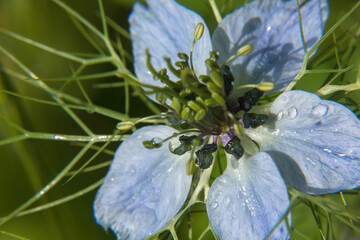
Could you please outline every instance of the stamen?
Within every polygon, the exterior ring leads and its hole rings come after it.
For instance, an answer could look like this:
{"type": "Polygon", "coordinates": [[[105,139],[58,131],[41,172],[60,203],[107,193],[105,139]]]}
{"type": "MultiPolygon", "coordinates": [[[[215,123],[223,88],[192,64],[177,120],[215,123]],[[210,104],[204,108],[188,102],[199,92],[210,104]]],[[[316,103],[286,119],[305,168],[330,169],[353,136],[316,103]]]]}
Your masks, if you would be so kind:
{"type": "Polygon", "coordinates": [[[233,155],[237,160],[241,158],[243,156],[244,152],[244,150],[240,143],[240,139],[239,138],[235,136],[228,142],[224,148],[225,151],[229,154],[233,155]]]}
{"type": "Polygon", "coordinates": [[[222,74],[223,83],[224,87],[225,94],[227,97],[233,88],[233,85],[234,77],[230,69],[226,64],[223,69],[222,74]]]}
{"type": "Polygon", "coordinates": [[[204,148],[202,148],[195,153],[197,157],[195,161],[196,165],[198,165],[201,170],[202,170],[206,169],[210,167],[213,161],[213,154],[217,149],[217,145],[214,143],[210,144],[207,144],[202,147],[204,148]]]}
{"type": "Polygon", "coordinates": [[[194,67],[193,64],[193,50],[196,42],[202,37],[204,30],[204,24],[201,22],[199,22],[196,27],[194,33],[194,39],[191,47],[190,54],[190,60],[191,68],[193,71],[196,78],[194,67]]]}
{"type": "Polygon", "coordinates": [[[183,135],[179,137],[179,141],[181,142],[181,145],[173,150],[175,151],[171,152],[177,155],[182,155],[191,150],[192,150],[192,143],[193,139],[197,138],[197,136],[196,135],[190,136],[183,135]]]}
{"type": "Polygon", "coordinates": [[[268,119],[268,116],[264,114],[246,113],[244,113],[243,120],[244,128],[250,128],[248,127],[256,128],[264,124],[265,124],[268,119]]]}
{"type": "Polygon", "coordinates": [[[162,69],[158,72],[155,70],[151,63],[151,56],[148,49],[146,49],[147,62],[147,66],[149,70],[153,75],[153,76],[157,78],[162,82],[169,86],[170,87],[174,88],[181,89],[181,87],[175,83],[171,81],[167,75],[166,74],[166,69],[162,69]]]}
{"type": "Polygon", "coordinates": [[[242,110],[246,112],[248,112],[252,107],[256,105],[258,101],[262,96],[265,93],[256,88],[254,88],[244,94],[244,96],[238,98],[238,101],[240,105],[238,109],[235,110],[238,111],[242,110]]]}
{"type": "Polygon", "coordinates": [[[238,49],[238,50],[235,55],[232,56],[227,59],[223,64],[221,68],[225,68],[223,67],[229,63],[229,62],[238,57],[241,56],[245,55],[249,53],[253,50],[253,45],[251,44],[247,44],[245,45],[238,49]]]}

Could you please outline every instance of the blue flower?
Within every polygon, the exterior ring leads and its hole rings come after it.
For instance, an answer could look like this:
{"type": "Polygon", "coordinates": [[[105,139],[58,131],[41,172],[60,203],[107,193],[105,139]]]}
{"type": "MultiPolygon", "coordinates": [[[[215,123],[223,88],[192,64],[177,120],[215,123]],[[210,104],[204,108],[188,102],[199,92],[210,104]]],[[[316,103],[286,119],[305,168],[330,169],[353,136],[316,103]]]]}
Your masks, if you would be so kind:
{"type": "MultiPolygon", "coordinates": [[[[181,74],[174,70],[155,75],[163,81],[154,81],[154,70],[169,69],[179,57],[188,62],[187,56],[178,53],[190,54],[191,66],[181,70],[192,69],[193,79],[206,79],[201,75],[210,75],[209,79],[216,79],[216,66],[212,71],[207,61],[212,50],[218,51],[217,63],[221,66],[223,86],[218,95],[211,95],[220,103],[222,98],[226,103],[209,107],[201,107],[201,98],[193,97],[192,110],[183,110],[179,116],[186,117],[185,121],[200,129],[196,135],[180,137],[178,131],[169,126],[151,126],[140,128],[125,140],[116,151],[114,160],[106,177],[96,196],[94,206],[96,221],[106,229],[110,228],[116,234],[118,239],[143,239],[160,230],[179,212],[187,198],[193,176],[185,171],[195,149],[199,168],[204,170],[212,164],[212,152],[216,151],[216,138],[221,139],[227,159],[227,167],[223,174],[214,181],[207,195],[206,206],[210,223],[220,239],[263,239],[286,213],[289,206],[289,199],[285,183],[309,194],[325,194],[358,187],[360,183],[360,122],[350,110],[338,103],[321,99],[314,94],[298,90],[284,92],[269,106],[254,106],[263,93],[258,88],[245,92],[243,85],[257,85],[264,82],[272,82],[275,87],[266,94],[283,91],[301,69],[305,54],[303,40],[309,50],[321,38],[328,13],[327,0],[310,0],[301,7],[302,22],[304,37],[302,41],[297,2],[293,1],[270,0],[266,1],[255,0],[226,16],[214,31],[212,39],[206,26],[194,45],[194,29],[204,22],[200,16],[171,0],[147,0],[148,7],[136,3],[129,19],[132,39],[135,71],[138,78],[149,90],[169,86],[168,79],[176,87],[181,74]],[[213,143],[199,146],[191,142],[194,137],[200,140],[214,138],[213,143]],[[244,46],[252,46],[252,51],[242,56],[237,52],[244,46]],[[198,108],[206,112],[190,118],[188,112],[198,108]],[[159,145],[150,148],[144,147],[143,143],[150,140],[159,145]],[[227,121],[219,121],[216,110],[220,112],[227,121]],[[237,126],[243,130],[241,137],[236,130],[237,126]],[[204,118],[210,118],[210,126],[204,118]],[[256,110],[266,114],[255,114],[256,110]]],[[[287,239],[289,233],[283,221],[271,235],[270,239],[287,239]]],[[[168,98],[160,102],[167,106],[176,108],[177,94],[173,100],[168,98]]],[[[154,92],[148,96],[155,101],[154,92]]],[[[199,83],[196,88],[205,87],[199,83]]]]}

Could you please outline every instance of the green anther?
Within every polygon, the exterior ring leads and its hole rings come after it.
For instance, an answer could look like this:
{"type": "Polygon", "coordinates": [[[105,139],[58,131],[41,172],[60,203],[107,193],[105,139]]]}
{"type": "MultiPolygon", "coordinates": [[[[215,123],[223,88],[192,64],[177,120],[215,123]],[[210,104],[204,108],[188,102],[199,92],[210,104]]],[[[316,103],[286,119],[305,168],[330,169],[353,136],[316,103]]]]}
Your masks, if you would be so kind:
{"type": "Polygon", "coordinates": [[[157,101],[159,101],[159,102],[164,104],[165,103],[167,98],[163,93],[159,92],[155,95],[157,101]]]}
{"type": "Polygon", "coordinates": [[[168,69],[164,68],[159,71],[159,75],[163,76],[164,77],[168,77],[167,74],[167,70],[168,69]]]}
{"type": "Polygon", "coordinates": [[[212,94],[212,98],[219,104],[222,106],[225,106],[225,100],[218,94],[214,92],[212,94]]]}
{"type": "Polygon", "coordinates": [[[222,90],[222,89],[215,85],[214,83],[210,82],[208,84],[207,82],[207,87],[210,92],[213,93],[221,94],[222,90]]]}
{"type": "Polygon", "coordinates": [[[188,63],[183,61],[178,61],[174,63],[176,64],[175,65],[180,68],[184,69],[184,68],[188,67],[188,63]]]}
{"type": "Polygon", "coordinates": [[[194,33],[194,42],[199,40],[201,38],[204,31],[204,24],[201,22],[199,22],[196,27],[194,33]]]}
{"type": "Polygon", "coordinates": [[[210,76],[213,83],[215,84],[220,88],[224,87],[223,86],[223,81],[221,76],[219,72],[217,71],[210,71],[210,76]]]}
{"type": "Polygon", "coordinates": [[[192,111],[191,110],[190,115],[188,121],[190,122],[194,122],[195,120],[195,113],[192,111]]]}
{"type": "Polygon", "coordinates": [[[199,121],[203,119],[206,113],[206,111],[202,109],[202,110],[197,111],[194,118],[195,118],[195,121],[199,121]]]}
{"type": "Polygon", "coordinates": [[[188,101],[187,105],[192,109],[195,111],[199,111],[203,109],[199,104],[194,101],[190,100],[192,101],[188,101]]]}
{"type": "Polygon", "coordinates": [[[162,145],[162,143],[157,143],[153,140],[155,139],[153,139],[149,141],[143,141],[143,146],[147,148],[147,149],[151,149],[160,148],[162,145]]]}
{"type": "Polygon", "coordinates": [[[210,98],[209,98],[205,100],[205,104],[209,107],[213,107],[218,106],[218,104],[214,99],[210,98]]]}
{"type": "Polygon", "coordinates": [[[183,89],[180,93],[180,96],[183,97],[185,97],[191,94],[191,90],[188,88],[183,89]]]}
{"type": "Polygon", "coordinates": [[[182,109],[182,105],[179,100],[175,97],[173,97],[172,104],[174,109],[176,113],[180,114],[182,109]]]}
{"type": "Polygon", "coordinates": [[[270,82],[263,82],[259,84],[255,87],[258,89],[259,89],[259,90],[264,92],[273,90],[274,86],[274,83],[270,82]]]}
{"type": "Polygon", "coordinates": [[[188,107],[186,107],[182,110],[181,115],[184,120],[188,120],[190,118],[191,112],[190,108],[188,107]]]}
{"type": "Polygon", "coordinates": [[[220,68],[216,61],[215,61],[211,59],[206,59],[205,62],[209,69],[212,70],[219,70],[220,68]]]}
{"type": "Polygon", "coordinates": [[[200,104],[206,111],[208,111],[208,107],[204,100],[200,97],[196,97],[196,102],[200,104]]]}
{"type": "Polygon", "coordinates": [[[116,126],[117,129],[121,131],[127,131],[131,129],[134,125],[134,123],[130,121],[122,121],[124,122],[119,122],[116,126]]]}
{"type": "Polygon", "coordinates": [[[199,78],[203,83],[207,83],[212,81],[210,77],[206,75],[200,75],[199,78]]]}
{"type": "Polygon", "coordinates": [[[239,49],[238,50],[236,54],[236,56],[240,56],[245,55],[249,53],[253,50],[253,45],[251,44],[247,44],[243,46],[239,49]]]}
{"type": "Polygon", "coordinates": [[[163,97],[163,94],[158,92],[159,93],[156,93],[155,97],[157,101],[159,101],[160,102],[163,97]]]}
{"type": "Polygon", "coordinates": [[[216,61],[218,60],[219,56],[218,52],[214,51],[210,51],[210,58],[216,61]]]}
{"type": "Polygon", "coordinates": [[[183,53],[182,54],[181,52],[177,54],[179,58],[184,60],[187,61],[189,60],[189,58],[187,54],[183,53]]]}

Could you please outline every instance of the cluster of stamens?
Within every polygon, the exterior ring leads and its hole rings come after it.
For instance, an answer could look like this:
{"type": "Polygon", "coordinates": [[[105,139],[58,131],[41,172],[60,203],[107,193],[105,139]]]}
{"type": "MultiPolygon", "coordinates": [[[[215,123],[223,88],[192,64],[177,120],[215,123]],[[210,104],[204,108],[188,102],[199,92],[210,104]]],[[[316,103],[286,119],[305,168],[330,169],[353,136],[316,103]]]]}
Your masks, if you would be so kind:
{"type": "MultiPolygon", "coordinates": [[[[203,75],[197,76],[192,63],[192,52],[195,42],[201,38],[201,24],[195,31],[195,38],[190,53],[190,57],[184,53],[178,53],[179,61],[175,62],[175,67],[169,58],[164,58],[167,64],[167,68],[156,71],[151,63],[151,54],[146,50],[147,58],[147,66],[149,70],[153,75],[155,80],[160,80],[166,87],[153,87],[153,91],[156,95],[156,99],[164,106],[168,109],[168,112],[183,124],[187,124],[193,126],[199,134],[194,135],[176,134],[170,138],[177,137],[180,145],[171,151],[173,154],[182,155],[190,151],[196,155],[195,164],[201,169],[205,169],[211,166],[213,159],[213,153],[219,149],[218,145],[221,141],[217,141],[218,137],[222,141],[222,148],[236,159],[240,159],[245,152],[252,152],[247,150],[248,146],[258,146],[250,139],[246,137],[243,130],[250,127],[255,128],[266,123],[268,117],[263,114],[248,113],[256,104],[263,95],[263,91],[256,87],[251,89],[238,98],[238,106],[231,106],[230,101],[230,96],[233,90],[234,77],[230,69],[226,64],[228,61],[222,66],[217,65],[218,55],[215,51],[210,52],[210,57],[205,61],[208,68],[208,75],[203,75]],[[168,74],[168,70],[180,80],[177,81],[171,80],[168,74]],[[241,143],[244,138],[248,142],[245,147],[241,143]]],[[[168,138],[157,144],[154,140],[143,142],[147,148],[155,148],[160,147],[163,142],[169,140],[168,138]]],[[[251,51],[247,46],[245,54],[251,51]]],[[[242,51],[237,56],[244,55],[242,51]]]]}

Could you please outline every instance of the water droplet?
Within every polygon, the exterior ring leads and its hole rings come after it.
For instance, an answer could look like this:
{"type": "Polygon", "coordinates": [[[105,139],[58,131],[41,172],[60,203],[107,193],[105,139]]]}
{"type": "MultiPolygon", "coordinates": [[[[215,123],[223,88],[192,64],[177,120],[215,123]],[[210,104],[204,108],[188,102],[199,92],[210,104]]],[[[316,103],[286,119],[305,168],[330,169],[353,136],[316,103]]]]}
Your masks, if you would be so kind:
{"type": "Polygon", "coordinates": [[[114,178],[110,178],[110,180],[112,183],[115,179],[114,178]]]}
{"type": "Polygon", "coordinates": [[[218,206],[218,202],[216,201],[212,203],[210,207],[211,209],[212,210],[216,209],[218,206]]]}
{"type": "Polygon", "coordinates": [[[316,106],[313,109],[311,114],[315,117],[319,118],[325,116],[327,114],[328,110],[328,106],[320,104],[316,106]]]}
{"type": "Polygon", "coordinates": [[[223,205],[227,208],[230,206],[232,198],[230,197],[232,196],[230,196],[226,197],[223,201],[223,205]]]}
{"type": "Polygon", "coordinates": [[[283,103],[287,103],[288,101],[289,100],[287,95],[285,94],[283,94],[279,96],[277,100],[283,103]]]}
{"type": "Polygon", "coordinates": [[[294,107],[292,108],[290,108],[288,114],[290,119],[292,119],[296,118],[297,114],[298,114],[298,110],[294,107]]]}
{"type": "Polygon", "coordinates": [[[220,179],[218,180],[220,185],[225,185],[227,183],[226,179],[222,178],[218,178],[220,179]]]}
{"type": "Polygon", "coordinates": [[[130,173],[134,174],[136,172],[135,168],[130,168],[130,173]]]}
{"type": "Polygon", "coordinates": [[[284,114],[283,111],[280,111],[277,116],[277,120],[281,120],[282,119],[284,114]]]}

